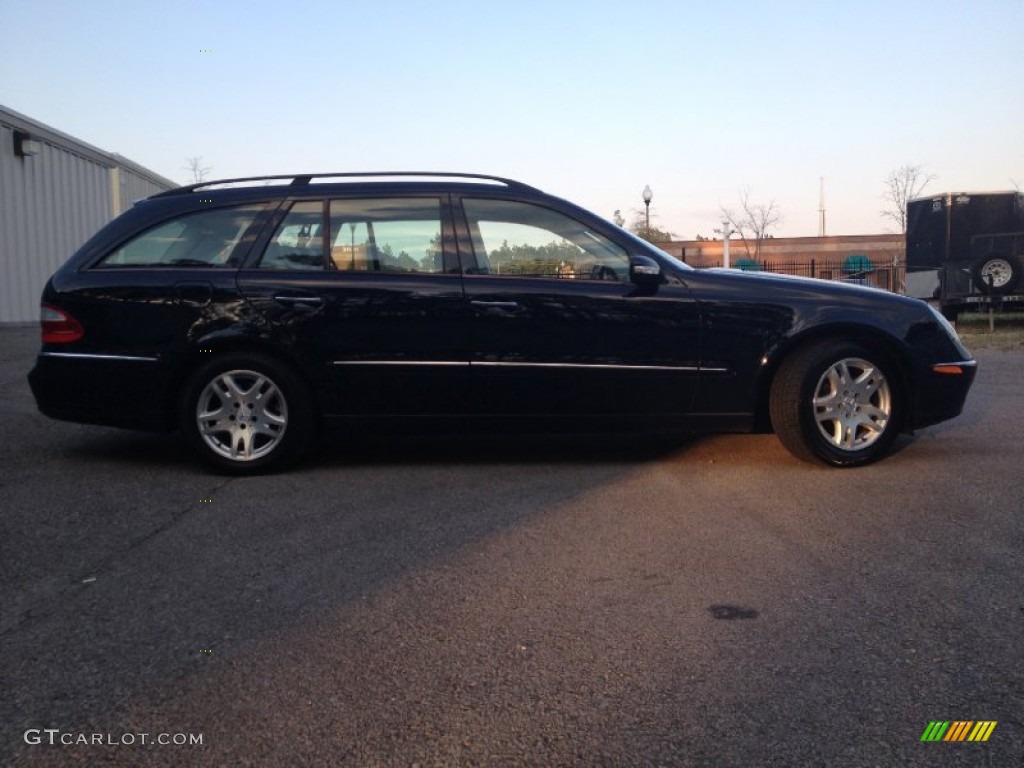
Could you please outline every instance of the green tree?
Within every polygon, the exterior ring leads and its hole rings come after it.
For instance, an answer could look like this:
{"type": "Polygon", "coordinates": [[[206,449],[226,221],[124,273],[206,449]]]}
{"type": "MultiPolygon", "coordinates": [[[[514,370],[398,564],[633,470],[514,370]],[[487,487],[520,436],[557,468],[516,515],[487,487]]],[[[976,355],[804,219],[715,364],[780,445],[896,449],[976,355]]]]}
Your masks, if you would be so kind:
{"type": "Polygon", "coordinates": [[[652,243],[665,242],[670,242],[675,238],[674,234],[655,225],[652,221],[657,217],[653,212],[650,216],[652,222],[648,228],[647,222],[647,214],[645,210],[633,209],[634,218],[628,229],[638,236],[652,243]]]}
{"type": "Polygon", "coordinates": [[[396,263],[402,270],[415,271],[419,268],[419,264],[407,252],[403,250],[398,255],[396,258],[396,263]]]}
{"type": "Polygon", "coordinates": [[[496,272],[504,274],[543,275],[557,275],[562,264],[577,265],[583,252],[580,248],[565,240],[558,241],[554,240],[547,244],[536,246],[524,244],[509,245],[507,239],[500,247],[492,250],[488,256],[492,269],[496,272]]]}

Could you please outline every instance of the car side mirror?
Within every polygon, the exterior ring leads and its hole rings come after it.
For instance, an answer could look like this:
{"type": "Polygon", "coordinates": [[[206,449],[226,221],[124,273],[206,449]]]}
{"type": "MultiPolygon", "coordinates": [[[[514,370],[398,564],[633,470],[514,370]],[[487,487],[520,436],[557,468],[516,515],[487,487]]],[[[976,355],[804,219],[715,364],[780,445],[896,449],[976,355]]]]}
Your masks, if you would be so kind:
{"type": "Polygon", "coordinates": [[[648,290],[655,290],[662,283],[662,270],[658,262],[648,256],[640,255],[633,255],[630,259],[629,273],[631,282],[638,287],[648,290]]]}

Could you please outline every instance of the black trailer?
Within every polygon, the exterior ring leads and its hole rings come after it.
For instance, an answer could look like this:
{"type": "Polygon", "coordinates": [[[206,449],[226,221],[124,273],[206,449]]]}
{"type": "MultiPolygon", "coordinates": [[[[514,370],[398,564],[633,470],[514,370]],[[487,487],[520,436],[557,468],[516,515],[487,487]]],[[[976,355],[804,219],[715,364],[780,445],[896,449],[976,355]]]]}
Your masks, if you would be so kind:
{"type": "Polygon", "coordinates": [[[992,193],[948,193],[909,201],[907,208],[906,254],[906,291],[909,296],[938,301],[944,314],[954,320],[961,310],[996,304],[1006,308],[1024,307],[1024,194],[1017,192],[992,193]]]}

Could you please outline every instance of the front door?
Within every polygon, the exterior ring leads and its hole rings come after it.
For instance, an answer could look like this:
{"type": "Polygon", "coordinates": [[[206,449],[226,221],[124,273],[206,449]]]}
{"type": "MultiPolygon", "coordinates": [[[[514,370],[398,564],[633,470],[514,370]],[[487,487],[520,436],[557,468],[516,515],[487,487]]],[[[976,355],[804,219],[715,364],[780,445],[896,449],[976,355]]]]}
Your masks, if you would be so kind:
{"type": "Polygon", "coordinates": [[[699,311],[685,284],[670,274],[657,290],[643,290],[630,281],[630,252],[597,225],[588,225],[583,218],[528,202],[464,197],[460,247],[474,266],[466,271],[465,288],[470,314],[470,378],[473,400],[481,412],[493,414],[611,415],[685,414],[690,410],[699,374],[699,311]]]}

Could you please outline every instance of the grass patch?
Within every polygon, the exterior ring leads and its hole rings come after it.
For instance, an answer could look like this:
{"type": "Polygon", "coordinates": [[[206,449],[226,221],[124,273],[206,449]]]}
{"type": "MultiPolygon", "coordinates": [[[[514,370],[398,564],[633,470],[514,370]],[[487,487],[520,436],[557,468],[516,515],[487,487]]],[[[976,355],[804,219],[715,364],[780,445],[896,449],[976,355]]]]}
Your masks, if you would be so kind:
{"type": "Polygon", "coordinates": [[[990,331],[990,320],[987,312],[973,312],[969,313],[961,313],[956,324],[957,330],[967,348],[988,348],[1012,350],[1024,349],[1024,312],[994,312],[994,331],[990,331]]]}

